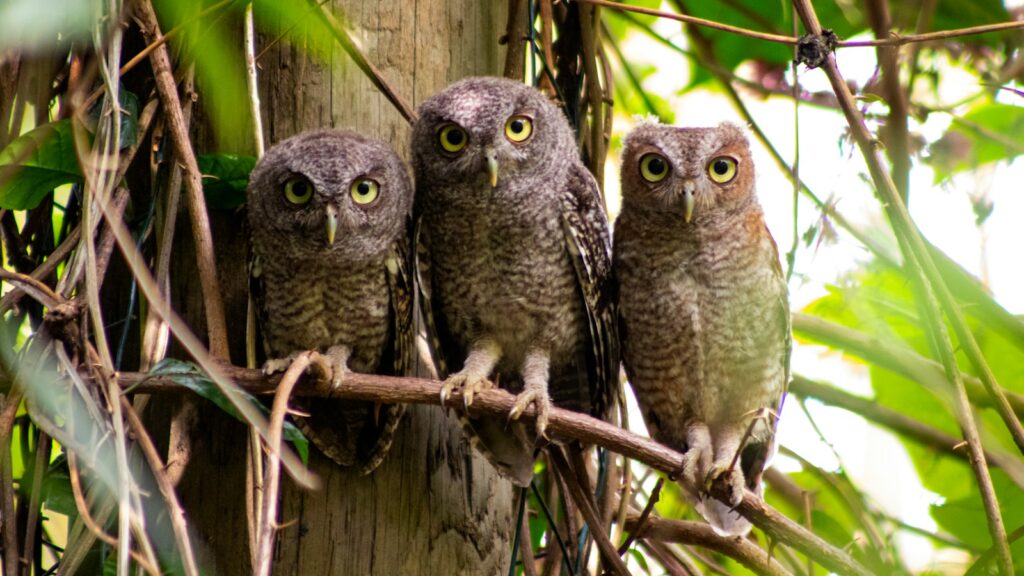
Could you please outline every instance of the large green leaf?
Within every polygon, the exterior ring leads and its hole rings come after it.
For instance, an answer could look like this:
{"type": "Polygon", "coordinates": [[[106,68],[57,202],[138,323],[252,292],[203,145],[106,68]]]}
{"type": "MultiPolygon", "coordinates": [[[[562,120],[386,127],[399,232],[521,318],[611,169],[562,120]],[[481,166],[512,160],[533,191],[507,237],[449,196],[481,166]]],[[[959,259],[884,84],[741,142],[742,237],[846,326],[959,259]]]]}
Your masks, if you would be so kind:
{"type": "Polygon", "coordinates": [[[43,125],[17,138],[0,152],[0,207],[15,210],[24,210],[34,208],[58,186],[81,181],[82,177],[75,152],[71,123],[68,118],[57,122],[43,125]]]}
{"type": "Polygon", "coordinates": [[[207,204],[210,208],[225,209],[233,209],[245,203],[249,175],[256,164],[256,157],[230,154],[214,154],[212,155],[199,155],[197,159],[200,171],[203,176],[203,186],[207,204]]]}
{"type": "MultiPolygon", "coordinates": [[[[221,409],[239,420],[244,421],[234,406],[213,382],[192,363],[172,358],[167,358],[160,362],[150,371],[150,375],[167,377],[176,383],[211,401],[221,409]]],[[[292,443],[304,463],[308,463],[308,441],[295,425],[286,420],[284,426],[283,435],[284,439],[292,443]]],[[[243,391],[238,391],[242,398],[248,401],[262,413],[268,417],[269,411],[265,405],[253,396],[243,391]]]]}

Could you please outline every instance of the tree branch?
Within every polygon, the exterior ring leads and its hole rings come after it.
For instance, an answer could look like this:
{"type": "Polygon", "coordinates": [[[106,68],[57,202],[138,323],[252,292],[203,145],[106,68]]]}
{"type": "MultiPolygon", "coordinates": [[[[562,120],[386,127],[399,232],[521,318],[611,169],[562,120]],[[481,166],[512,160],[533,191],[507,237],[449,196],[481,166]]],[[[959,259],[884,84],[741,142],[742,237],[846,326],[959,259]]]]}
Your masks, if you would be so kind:
{"type": "Polygon", "coordinates": [[[702,522],[671,520],[658,517],[651,517],[644,519],[632,513],[626,521],[626,530],[633,531],[639,529],[637,536],[642,539],[648,539],[700,546],[726,555],[736,560],[755,573],[768,576],[789,576],[790,572],[763,549],[744,538],[727,538],[718,536],[708,524],[702,522]]]}
{"type": "MultiPolygon", "coordinates": [[[[554,407],[549,414],[548,435],[559,440],[578,440],[586,444],[595,444],[669,474],[677,472],[682,461],[681,454],[653,441],[586,415],[554,407]]],[[[374,401],[385,403],[440,404],[440,382],[419,378],[401,378],[353,373],[348,375],[340,387],[332,392],[326,392],[318,386],[314,378],[307,375],[296,386],[295,395],[374,401]]],[[[869,576],[870,572],[841,550],[829,544],[773,509],[748,491],[737,510],[773,539],[787,544],[813,557],[816,562],[838,573],[869,576]]],[[[265,376],[260,370],[221,366],[221,372],[250,394],[265,395],[274,393],[281,379],[280,375],[265,376]]],[[[119,374],[118,381],[131,392],[156,394],[182,391],[182,387],[175,383],[173,377],[128,372],[119,374]]],[[[506,391],[495,389],[476,394],[467,413],[506,418],[514,404],[514,396],[506,391]]],[[[444,406],[460,411],[464,410],[462,394],[457,392],[447,399],[444,406]]],[[[531,407],[522,417],[533,420],[536,411],[531,407]]]]}

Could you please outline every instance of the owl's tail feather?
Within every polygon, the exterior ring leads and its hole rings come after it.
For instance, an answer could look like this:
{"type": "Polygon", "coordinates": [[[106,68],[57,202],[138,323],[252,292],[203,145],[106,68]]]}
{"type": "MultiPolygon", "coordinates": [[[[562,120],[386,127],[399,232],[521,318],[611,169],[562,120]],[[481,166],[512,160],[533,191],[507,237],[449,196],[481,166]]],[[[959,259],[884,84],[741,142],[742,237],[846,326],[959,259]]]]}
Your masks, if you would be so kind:
{"type": "Polygon", "coordinates": [[[518,487],[529,487],[533,477],[534,455],[534,447],[528,439],[525,425],[515,422],[505,423],[502,419],[489,417],[474,418],[462,416],[460,422],[472,446],[486,458],[500,473],[518,487]]]}
{"type": "Polygon", "coordinates": [[[746,536],[750,531],[752,527],[751,523],[728,505],[708,496],[701,496],[696,503],[696,509],[708,522],[717,535],[725,537],[746,536]]]}
{"type": "Polygon", "coordinates": [[[315,403],[295,402],[299,409],[308,413],[306,418],[296,418],[295,424],[318,450],[339,466],[355,468],[360,475],[370,474],[383,462],[393,442],[395,434],[405,412],[405,404],[382,404],[360,401],[322,400],[315,403]]]}

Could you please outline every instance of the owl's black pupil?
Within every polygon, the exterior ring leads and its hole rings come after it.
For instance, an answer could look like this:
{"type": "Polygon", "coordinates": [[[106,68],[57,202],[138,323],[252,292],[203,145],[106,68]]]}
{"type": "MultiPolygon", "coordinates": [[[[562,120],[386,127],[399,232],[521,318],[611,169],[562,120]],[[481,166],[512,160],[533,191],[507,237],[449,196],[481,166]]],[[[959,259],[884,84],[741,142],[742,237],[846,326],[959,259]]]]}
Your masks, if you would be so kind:
{"type": "Polygon", "coordinates": [[[717,160],[713,165],[713,169],[717,175],[723,175],[727,173],[729,169],[729,166],[727,162],[723,160],[717,160]]]}
{"type": "Polygon", "coordinates": [[[461,144],[463,140],[463,135],[461,131],[456,129],[452,129],[447,131],[446,136],[448,143],[454,146],[461,144]]]}
{"type": "Polygon", "coordinates": [[[511,122],[510,127],[513,133],[521,133],[524,129],[524,124],[522,120],[516,119],[511,122]]]}
{"type": "Polygon", "coordinates": [[[293,183],[292,188],[293,195],[300,198],[306,196],[307,192],[307,186],[305,182],[301,181],[297,181],[293,183]]]}
{"type": "Polygon", "coordinates": [[[358,194],[363,195],[368,195],[370,192],[370,186],[368,182],[362,181],[357,186],[357,190],[358,194]]]}
{"type": "Polygon", "coordinates": [[[662,174],[666,168],[665,162],[659,158],[652,158],[648,163],[648,170],[651,174],[658,175],[662,174]]]}

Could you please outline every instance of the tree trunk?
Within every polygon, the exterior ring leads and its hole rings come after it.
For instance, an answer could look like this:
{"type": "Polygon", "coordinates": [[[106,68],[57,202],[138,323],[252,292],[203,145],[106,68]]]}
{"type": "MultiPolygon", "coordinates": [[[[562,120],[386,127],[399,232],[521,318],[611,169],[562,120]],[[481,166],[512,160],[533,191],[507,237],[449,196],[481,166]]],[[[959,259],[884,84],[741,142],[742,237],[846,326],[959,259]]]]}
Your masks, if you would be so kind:
{"type": "MultiPolygon", "coordinates": [[[[284,478],[274,573],[286,575],[357,574],[496,574],[508,569],[513,528],[515,494],[510,483],[497,477],[493,469],[470,449],[455,419],[435,407],[410,407],[387,459],[372,475],[361,477],[337,467],[311,447],[310,466],[323,482],[320,491],[306,492],[284,478]]],[[[363,51],[401,95],[414,105],[463,76],[499,73],[503,57],[497,41],[507,12],[504,4],[471,0],[345,0],[334,8],[344,12],[363,51]]],[[[267,147],[302,130],[332,126],[348,128],[385,139],[407,159],[410,127],[339,47],[303,30],[316,25],[314,17],[307,14],[288,40],[277,41],[259,60],[261,101],[267,147]]],[[[245,512],[245,492],[247,431],[237,422],[205,405],[186,419],[191,429],[190,463],[178,487],[192,527],[198,534],[206,562],[216,564],[217,574],[249,574],[251,569],[245,512]]],[[[236,223],[245,220],[238,214],[218,214],[214,231],[230,326],[243,326],[244,306],[237,292],[244,283],[238,258],[245,239],[236,223]]],[[[182,292],[199,293],[187,264],[176,259],[175,298],[197,330],[201,330],[201,303],[182,292]]],[[[244,331],[237,329],[230,334],[234,360],[238,363],[244,331]]],[[[277,39],[269,34],[259,37],[257,54],[277,39]]],[[[178,406],[162,406],[164,420],[182,409],[178,406]]],[[[309,10],[305,4],[296,3],[296,20],[309,10]]],[[[178,253],[190,255],[181,245],[178,253]]]]}

